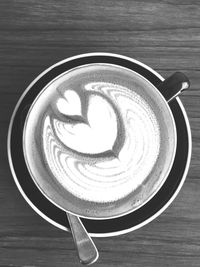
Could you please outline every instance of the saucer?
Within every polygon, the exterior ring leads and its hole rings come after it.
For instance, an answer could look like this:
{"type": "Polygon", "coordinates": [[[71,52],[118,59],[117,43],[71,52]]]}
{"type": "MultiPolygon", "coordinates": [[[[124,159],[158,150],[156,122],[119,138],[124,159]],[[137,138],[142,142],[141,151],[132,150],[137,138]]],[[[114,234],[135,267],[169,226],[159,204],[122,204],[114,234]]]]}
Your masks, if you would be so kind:
{"type": "MultiPolygon", "coordinates": [[[[23,154],[22,137],[24,122],[30,106],[38,94],[46,84],[62,73],[70,69],[81,65],[99,62],[104,63],[115,64],[123,66],[133,70],[143,76],[156,86],[164,80],[159,74],[144,64],[130,58],[118,55],[106,53],[90,53],[77,56],[64,60],[54,65],[45,71],[34,80],[22,95],[17,104],[12,116],[9,128],[8,137],[8,157],[11,171],[17,186],[22,195],[31,207],[43,218],[55,226],[66,231],[70,231],[69,226],[65,212],[54,205],[42,194],[33,181],[26,166],[23,154]]],[[[177,131],[177,146],[175,158],[172,168],[165,182],[161,188],[152,199],[139,209],[133,212],[118,218],[103,220],[81,219],[88,232],[94,237],[102,237],[120,235],[138,229],[151,221],[163,212],[171,203],[175,198],[183,185],[188,171],[191,157],[191,133],[188,119],[183,106],[178,97],[169,104],[174,117],[177,131]]]]}

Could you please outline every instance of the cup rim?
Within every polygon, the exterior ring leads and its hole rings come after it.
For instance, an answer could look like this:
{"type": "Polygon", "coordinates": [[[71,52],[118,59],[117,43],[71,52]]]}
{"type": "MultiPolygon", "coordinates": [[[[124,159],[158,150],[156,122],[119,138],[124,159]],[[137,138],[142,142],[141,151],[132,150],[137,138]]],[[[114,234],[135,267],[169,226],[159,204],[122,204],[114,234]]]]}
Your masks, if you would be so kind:
{"type": "Polygon", "coordinates": [[[103,64],[97,62],[96,63],[82,64],[63,72],[57,76],[48,83],[46,85],[37,95],[31,104],[27,113],[24,124],[23,129],[23,151],[26,164],[30,174],[35,184],[44,196],[51,202],[56,206],[66,212],[82,218],[88,219],[103,220],[117,218],[126,215],[135,211],[143,206],[152,199],[161,188],[165,182],[170,172],[174,162],[176,152],[177,142],[177,134],[175,122],[172,112],[166,99],[165,98],[155,85],[154,85],[148,80],[140,74],[135,71],[122,66],[110,63],[102,63],[105,65],[118,66],[123,69],[127,69],[134,73],[147,82],[154,89],[155,93],[162,102],[162,105],[165,105],[169,117],[172,123],[172,129],[174,146],[172,151],[170,160],[167,167],[164,177],[153,193],[143,202],[138,206],[116,215],[104,216],[94,217],[96,216],[88,216],[80,214],[70,210],[66,209],[64,204],[57,203],[57,202],[45,193],[44,187],[41,187],[35,178],[28,164],[28,160],[25,151],[25,134],[29,116],[37,100],[48,87],[57,80],[64,75],[78,68],[95,64],[103,64]]]}
{"type": "MultiPolygon", "coordinates": [[[[125,59],[143,67],[151,72],[156,76],[162,81],[164,80],[162,76],[148,66],[132,58],[116,54],[110,53],[104,53],[98,52],[100,53],[88,53],[75,56],[65,59],[53,65],[44,71],[38,76],[34,79],[21,96],[16,105],[11,118],[9,126],[7,143],[8,157],[11,170],[13,176],[16,184],[21,193],[25,199],[30,205],[35,210],[43,217],[47,217],[39,211],[27,197],[23,191],[17,179],[12,163],[10,147],[10,143],[11,133],[13,122],[16,112],[22,100],[27,93],[32,87],[41,77],[52,69],[61,64],[72,60],[78,58],[89,56],[104,56],[115,57],[125,59]]],[[[120,234],[128,232],[136,229],[146,224],[155,218],[163,212],[170,204],[174,200],[181,188],[185,180],[188,170],[191,158],[191,149],[192,151],[191,142],[191,133],[188,119],[184,108],[179,98],[177,97],[177,101],[183,113],[186,123],[188,131],[188,154],[186,166],[185,170],[180,183],[175,192],[169,200],[159,211],[149,218],[141,223],[131,228],[121,231],[120,230],[120,234]]],[[[59,225],[48,218],[44,218],[52,223],[60,228],[61,228],[59,225]]],[[[112,237],[115,234],[111,233],[111,234],[112,237]]],[[[104,235],[109,237],[109,234],[104,235]]],[[[93,236],[98,236],[98,234],[96,235],[94,234],[93,236]]],[[[116,235],[119,235],[118,231],[116,235]]]]}

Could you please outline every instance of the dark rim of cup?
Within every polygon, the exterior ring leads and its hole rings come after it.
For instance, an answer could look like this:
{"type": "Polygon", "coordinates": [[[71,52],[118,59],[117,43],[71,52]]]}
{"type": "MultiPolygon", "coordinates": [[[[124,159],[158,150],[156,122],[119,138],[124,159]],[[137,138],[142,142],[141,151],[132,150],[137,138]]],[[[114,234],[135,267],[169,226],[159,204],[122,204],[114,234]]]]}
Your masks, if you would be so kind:
{"type": "MultiPolygon", "coordinates": [[[[96,63],[103,63],[114,64],[128,68],[138,73],[143,76],[148,80],[156,87],[162,80],[157,76],[153,70],[143,64],[131,59],[121,56],[111,54],[99,53],[78,56],[58,63],[53,66],[36,78],[20,99],[11,119],[8,136],[8,154],[11,170],[18,188],[28,202],[36,212],[55,225],[65,230],[69,230],[69,224],[66,217],[65,212],[54,205],[43,195],[34,183],[28,171],[23,154],[22,137],[24,122],[30,106],[38,94],[49,82],[62,73],[81,65],[96,63]],[[16,146],[16,139],[18,141],[16,146]]],[[[191,141],[189,123],[186,121],[187,117],[180,105],[180,100],[174,99],[169,105],[173,114],[177,130],[177,147],[175,159],[171,170],[166,181],[161,188],[152,199],[139,209],[131,213],[118,218],[102,220],[81,219],[89,233],[94,236],[109,236],[121,234],[138,228],[157,217],[169,204],[168,204],[175,194],[179,191],[188,170],[191,154],[191,141]]]]}

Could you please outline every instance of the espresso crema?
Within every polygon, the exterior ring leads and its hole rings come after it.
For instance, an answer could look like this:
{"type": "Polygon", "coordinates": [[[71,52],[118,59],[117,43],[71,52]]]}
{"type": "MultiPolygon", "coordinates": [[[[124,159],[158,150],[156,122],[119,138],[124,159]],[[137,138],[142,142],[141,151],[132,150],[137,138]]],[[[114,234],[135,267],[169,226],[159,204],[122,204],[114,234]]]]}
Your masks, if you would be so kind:
{"type": "Polygon", "coordinates": [[[137,74],[125,68],[107,64],[92,64],[74,69],[62,75],[49,84],[40,94],[32,106],[26,126],[25,139],[25,147],[29,169],[33,175],[48,175],[61,187],[76,197],[87,201],[101,203],[112,202],[124,198],[142,185],[150,174],[159,156],[161,139],[158,119],[145,92],[150,85],[137,74]]]}

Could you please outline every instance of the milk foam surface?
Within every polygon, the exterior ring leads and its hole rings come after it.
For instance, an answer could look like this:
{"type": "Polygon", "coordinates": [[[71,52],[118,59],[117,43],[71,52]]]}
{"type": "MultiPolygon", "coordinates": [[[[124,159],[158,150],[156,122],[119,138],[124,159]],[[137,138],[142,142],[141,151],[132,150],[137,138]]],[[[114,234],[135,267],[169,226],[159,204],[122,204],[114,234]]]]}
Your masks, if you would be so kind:
{"type": "Polygon", "coordinates": [[[119,80],[117,79],[119,67],[102,65],[90,66],[67,73],[49,85],[39,97],[33,106],[30,115],[30,119],[27,124],[30,130],[29,134],[33,136],[34,130],[30,121],[37,120],[41,120],[34,138],[40,139],[37,149],[48,171],[59,184],[68,191],[79,198],[93,202],[98,202],[102,203],[115,201],[119,199],[123,198],[135,190],[143,183],[150,173],[158,157],[160,149],[160,133],[159,124],[152,108],[140,94],[137,85],[126,82],[125,70],[123,70],[119,80]]]}

